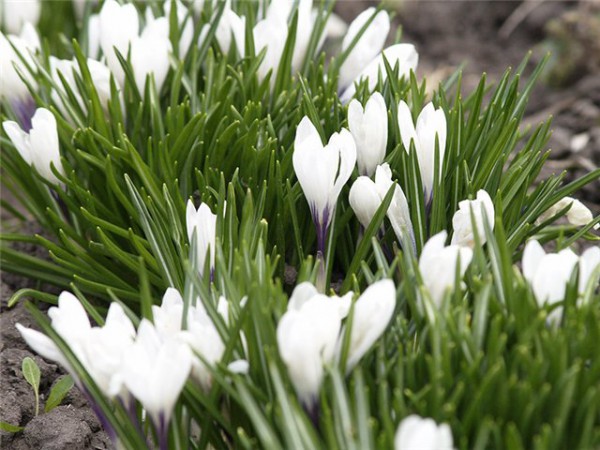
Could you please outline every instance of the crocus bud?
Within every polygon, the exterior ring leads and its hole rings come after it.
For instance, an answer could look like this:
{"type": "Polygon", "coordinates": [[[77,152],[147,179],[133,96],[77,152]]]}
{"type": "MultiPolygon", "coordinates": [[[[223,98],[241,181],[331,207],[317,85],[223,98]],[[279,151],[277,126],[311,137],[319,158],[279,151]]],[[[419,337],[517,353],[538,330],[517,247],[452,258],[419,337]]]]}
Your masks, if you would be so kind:
{"type": "Polygon", "coordinates": [[[308,409],[312,407],[319,391],[324,375],[324,365],[333,360],[343,317],[341,313],[345,310],[336,299],[330,299],[304,285],[294,301],[290,300],[287,312],[281,317],[277,329],[277,341],[280,355],[287,368],[291,380],[300,399],[308,409]]]}
{"type": "MultiPolygon", "coordinates": [[[[536,221],[536,225],[542,223],[555,215],[568,206],[570,206],[569,210],[566,213],[566,218],[569,223],[575,226],[585,226],[594,219],[592,212],[582,203],[578,200],[571,197],[564,197],[539,216],[536,221]]],[[[593,228],[596,229],[600,229],[600,224],[595,224],[593,228]]]]}
{"type": "Polygon", "coordinates": [[[351,187],[349,195],[349,201],[350,205],[362,226],[366,229],[371,222],[377,210],[381,204],[382,200],[375,184],[368,176],[359,176],[351,187]]]}
{"type": "Polygon", "coordinates": [[[2,16],[2,24],[7,31],[14,34],[20,33],[25,23],[29,23],[36,25],[39,20],[41,12],[41,0],[1,0],[3,13],[2,16]]]}
{"type": "MultiPolygon", "coordinates": [[[[187,330],[181,333],[182,339],[188,344],[195,354],[200,355],[202,359],[194,357],[192,361],[192,376],[205,391],[209,391],[212,384],[212,374],[209,366],[213,366],[220,362],[223,356],[225,349],[225,345],[214,323],[204,308],[200,303],[200,307],[194,307],[190,309],[187,326],[187,330]]],[[[225,297],[220,297],[218,311],[227,324],[227,314],[228,304],[225,297]]]]}
{"type": "Polygon", "coordinates": [[[189,375],[192,364],[192,355],[188,346],[179,340],[173,338],[162,341],[152,323],[142,318],[135,341],[128,349],[122,369],[124,382],[131,394],[137,399],[152,418],[159,431],[159,435],[166,435],[166,428],[178,397],[189,375]]]}
{"type": "Polygon", "coordinates": [[[91,328],[83,339],[83,353],[85,357],[83,361],[88,372],[102,392],[109,398],[119,397],[125,401],[130,397],[124,385],[121,369],[129,348],[132,344],[136,334],[134,326],[119,304],[115,302],[110,305],[104,326],[91,328]]]}
{"type": "Polygon", "coordinates": [[[339,83],[340,89],[344,89],[354,81],[368,65],[382,51],[390,26],[390,22],[388,14],[382,10],[377,13],[375,7],[370,7],[357,16],[355,20],[349,26],[348,31],[342,43],[342,51],[347,50],[369,20],[373,19],[347,56],[340,68],[339,83]]]}
{"type": "Polygon", "coordinates": [[[32,124],[32,128],[28,134],[22,130],[16,122],[12,121],[7,121],[3,122],[3,128],[21,156],[26,162],[34,167],[42,177],[54,184],[60,182],[51,169],[51,163],[60,174],[64,174],[64,170],[60,159],[59,143],[56,120],[51,112],[44,108],[39,108],[36,112],[31,120],[32,124]]]}
{"type": "Polygon", "coordinates": [[[372,176],[377,166],[382,163],[385,157],[387,143],[388,133],[387,108],[383,96],[377,92],[370,97],[364,109],[358,100],[352,100],[348,109],[348,123],[349,129],[355,140],[357,149],[357,162],[360,175],[372,176]]]}
{"type": "MultiPolygon", "coordinates": [[[[540,306],[547,304],[551,305],[564,299],[567,285],[571,278],[572,273],[576,265],[579,264],[578,292],[583,293],[589,284],[596,284],[600,275],[597,270],[600,266],[600,249],[596,247],[589,248],[579,257],[569,249],[565,249],[557,253],[546,253],[537,240],[530,240],[526,245],[523,253],[522,264],[523,276],[530,284],[536,299],[540,306]]],[[[550,322],[557,322],[562,315],[562,308],[556,308],[549,317],[550,322]]]]}
{"type": "MultiPolygon", "coordinates": [[[[393,183],[391,170],[388,163],[377,166],[374,183],[370,178],[363,176],[357,178],[350,191],[349,201],[352,208],[363,227],[368,227],[381,203],[387,194],[393,183]]],[[[386,213],[397,237],[399,241],[406,245],[407,241],[414,245],[414,232],[406,198],[400,186],[396,184],[391,202],[386,213]]]]}
{"type": "Polygon", "coordinates": [[[232,44],[236,46],[239,55],[243,58],[245,54],[245,33],[246,21],[244,16],[239,16],[228,6],[226,6],[223,12],[216,30],[215,36],[223,53],[229,53],[232,44]]]}
{"type": "Polygon", "coordinates": [[[258,69],[258,76],[260,80],[264,79],[271,70],[272,72],[270,80],[272,86],[274,86],[277,74],[288,32],[287,22],[276,18],[267,18],[260,21],[254,26],[253,31],[254,43],[256,54],[260,53],[266,47],[266,53],[258,69]]]}
{"type": "Polygon", "coordinates": [[[202,275],[205,265],[206,255],[210,250],[210,265],[211,271],[214,267],[216,235],[216,225],[217,217],[206,204],[202,203],[197,210],[195,208],[191,200],[188,200],[186,212],[186,223],[189,242],[191,243],[193,234],[196,233],[196,261],[197,267],[202,275]]]}
{"type": "Polygon", "coordinates": [[[11,102],[17,102],[22,101],[30,95],[27,86],[20,77],[15,67],[16,66],[27,81],[35,86],[35,82],[34,78],[27,69],[21,58],[31,67],[36,67],[32,54],[41,47],[39,37],[32,24],[25,23],[19,36],[13,35],[6,36],[0,31],[0,75],[0,98],[4,98],[11,102]]]}
{"type": "Polygon", "coordinates": [[[168,36],[168,28],[165,29],[167,33],[160,33],[155,30],[162,25],[168,25],[167,19],[163,17],[155,20],[155,26],[147,26],[142,34],[131,42],[131,49],[130,58],[131,64],[134,74],[136,85],[140,93],[144,92],[147,76],[153,75],[157,92],[160,92],[162,86],[166,78],[169,68],[169,55],[172,48],[168,36]]]}
{"type": "Polygon", "coordinates": [[[416,415],[411,415],[402,420],[397,430],[394,441],[394,450],[453,450],[453,439],[450,427],[446,424],[437,425],[434,420],[427,418],[422,418],[416,415]]]}
{"type": "Polygon", "coordinates": [[[427,289],[435,306],[440,306],[447,290],[455,288],[455,282],[457,270],[457,266],[460,260],[460,266],[458,270],[459,279],[463,277],[466,270],[472,259],[473,251],[469,248],[456,245],[445,246],[447,235],[447,231],[442,231],[429,239],[423,247],[419,261],[419,269],[424,285],[427,289]]]}
{"type": "MultiPolygon", "coordinates": [[[[346,366],[346,372],[352,371],[352,369],[383,333],[387,327],[392,317],[396,303],[396,292],[394,284],[390,279],[384,279],[374,283],[366,289],[356,302],[354,306],[352,323],[350,332],[349,351],[346,366]]],[[[343,344],[343,332],[338,342],[338,350],[343,344]]]]}
{"type": "Polygon", "coordinates": [[[459,210],[455,212],[452,221],[454,232],[452,236],[451,244],[462,246],[474,247],[475,243],[473,228],[475,225],[479,238],[480,244],[484,244],[487,239],[485,232],[484,224],[486,219],[491,230],[493,230],[495,221],[495,212],[493,203],[488,193],[484,190],[478,190],[476,200],[464,200],[459,203],[459,210]],[[475,223],[473,224],[471,220],[472,213],[475,223]],[[484,218],[484,211],[486,217],[484,218]]]}
{"type": "MultiPolygon", "coordinates": [[[[414,233],[407,200],[401,187],[396,184],[391,202],[387,214],[398,240],[404,243],[406,237],[409,237],[414,246],[414,233]]],[[[389,164],[385,163],[377,167],[375,177],[375,184],[381,199],[383,200],[387,194],[393,183],[392,178],[392,173],[389,164]]]]}
{"type": "Polygon", "coordinates": [[[324,239],[328,227],[333,217],[338,197],[343,187],[350,177],[356,161],[356,146],[353,138],[349,131],[345,129],[331,136],[327,145],[323,146],[318,132],[308,117],[305,116],[298,126],[296,133],[293,157],[293,164],[296,175],[309,204],[313,220],[322,234],[320,238],[324,239]]]}
{"type": "Polygon", "coordinates": [[[395,44],[383,50],[377,57],[373,59],[347,88],[343,92],[339,99],[345,104],[355,95],[355,84],[364,81],[368,82],[368,87],[371,92],[374,89],[378,81],[380,74],[383,81],[387,79],[387,73],[384,62],[386,59],[392,69],[398,64],[399,77],[407,77],[411,71],[416,71],[418,60],[418,55],[415,48],[412,44],[395,44]]]}
{"type": "Polygon", "coordinates": [[[124,86],[125,75],[120,63],[116,55],[115,49],[127,60],[130,43],[138,37],[139,29],[139,19],[137,10],[133,4],[120,5],[114,0],[106,0],[104,3],[99,15],[100,31],[100,44],[108,66],[121,86],[124,86]]]}
{"type": "Polygon", "coordinates": [[[417,154],[425,198],[428,202],[432,196],[436,161],[435,157],[436,141],[437,140],[439,151],[438,172],[438,176],[441,181],[442,169],[446,145],[446,137],[447,129],[446,120],[444,112],[441,108],[435,109],[432,103],[428,103],[420,113],[415,126],[410,110],[404,101],[400,101],[398,108],[398,122],[403,145],[407,152],[410,150],[411,141],[413,143],[417,154]]]}

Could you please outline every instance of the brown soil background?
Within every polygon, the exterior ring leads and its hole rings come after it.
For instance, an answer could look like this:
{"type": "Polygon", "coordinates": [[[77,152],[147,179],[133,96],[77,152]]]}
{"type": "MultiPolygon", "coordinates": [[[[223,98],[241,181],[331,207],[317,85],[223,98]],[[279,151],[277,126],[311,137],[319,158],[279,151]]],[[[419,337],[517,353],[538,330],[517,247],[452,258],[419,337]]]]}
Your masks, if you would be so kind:
{"type": "MultiPolygon", "coordinates": [[[[533,51],[531,67],[548,51],[554,52],[549,67],[533,92],[527,112],[526,123],[534,125],[554,115],[553,135],[548,145],[552,152],[543,175],[568,171],[568,180],[580,176],[600,166],[600,1],[449,1],[420,1],[387,3],[389,8],[399,10],[394,21],[403,27],[403,41],[414,43],[420,55],[419,76],[427,76],[429,86],[434,87],[463,63],[463,92],[468,93],[476,86],[482,73],[486,72],[490,81],[497,80],[508,67],[516,67],[529,50],[533,51]]],[[[68,450],[113,448],[81,394],[74,388],[61,406],[48,413],[34,417],[34,395],[21,373],[22,358],[32,356],[41,368],[41,411],[51,387],[64,373],[54,364],[32,354],[13,327],[17,321],[27,326],[35,326],[22,305],[7,310],[6,302],[15,290],[25,287],[39,287],[36,282],[3,273],[0,291],[0,420],[25,427],[24,431],[15,435],[0,433],[0,447],[4,449],[29,450],[68,450]]],[[[596,215],[600,213],[600,182],[596,181],[577,195],[596,215]]],[[[347,21],[373,3],[354,1],[339,1],[335,11],[347,21]]],[[[33,247],[22,247],[24,251],[35,254],[40,251],[33,247]]],[[[32,226],[31,232],[39,231],[32,226]]]]}

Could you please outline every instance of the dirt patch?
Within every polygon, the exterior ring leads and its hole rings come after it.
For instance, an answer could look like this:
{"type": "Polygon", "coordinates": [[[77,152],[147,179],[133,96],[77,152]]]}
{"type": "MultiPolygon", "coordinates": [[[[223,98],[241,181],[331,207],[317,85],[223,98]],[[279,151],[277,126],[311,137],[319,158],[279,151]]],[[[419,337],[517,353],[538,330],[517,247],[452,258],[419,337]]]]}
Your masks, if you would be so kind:
{"type": "MultiPolygon", "coordinates": [[[[65,398],[60,406],[47,413],[43,413],[46,400],[52,387],[65,373],[59,366],[34,354],[23,340],[15,327],[16,323],[37,329],[35,322],[21,303],[10,309],[6,307],[8,300],[18,288],[37,286],[37,282],[3,272],[0,284],[0,297],[2,308],[0,312],[0,420],[9,424],[24,427],[24,431],[17,433],[0,432],[0,447],[4,449],[27,450],[75,450],[108,449],[113,448],[107,435],[101,430],[99,422],[80,391],[75,386],[65,398]],[[35,397],[31,387],[24,378],[21,370],[22,362],[25,357],[32,357],[40,369],[40,413],[35,417],[35,397]]],[[[31,244],[22,245],[22,250],[40,257],[46,253],[31,244]]],[[[27,224],[28,229],[33,233],[40,231],[33,224],[27,224]]],[[[47,305],[40,304],[40,309],[47,309],[47,305]]]]}

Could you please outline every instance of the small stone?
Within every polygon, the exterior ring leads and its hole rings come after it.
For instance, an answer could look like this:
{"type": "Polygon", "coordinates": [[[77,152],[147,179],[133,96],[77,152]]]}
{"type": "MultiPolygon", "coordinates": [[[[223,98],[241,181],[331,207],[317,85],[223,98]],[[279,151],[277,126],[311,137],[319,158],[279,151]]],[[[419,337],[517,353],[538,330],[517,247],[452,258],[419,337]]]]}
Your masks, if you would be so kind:
{"type": "Polygon", "coordinates": [[[586,147],[590,140],[590,135],[587,133],[581,133],[572,137],[570,141],[570,148],[572,152],[578,153],[586,147]]]}

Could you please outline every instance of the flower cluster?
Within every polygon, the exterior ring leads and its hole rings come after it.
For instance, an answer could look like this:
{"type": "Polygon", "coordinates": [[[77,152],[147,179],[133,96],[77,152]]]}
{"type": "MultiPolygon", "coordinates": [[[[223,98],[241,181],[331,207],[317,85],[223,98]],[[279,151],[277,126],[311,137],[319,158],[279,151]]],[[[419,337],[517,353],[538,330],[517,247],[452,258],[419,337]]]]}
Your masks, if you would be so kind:
{"type": "MultiPolygon", "coordinates": [[[[66,291],[60,294],[57,307],[51,307],[48,313],[54,331],[63,339],[79,362],[108,399],[117,399],[129,409],[135,411],[134,399],[140,402],[153,421],[161,440],[165,437],[174,406],[189,376],[207,391],[211,385],[211,367],[220,362],[226,345],[199,298],[185,309],[181,293],[170,287],[164,294],[161,306],[152,306],[153,322],[143,318],[136,329],[121,305],[115,302],[111,304],[103,326],[92,326],[80,301],[72,294],[66,291]]],[[[87,392],[87,387],[78,376],[67,356],[62,353],[57,345],[44,334],[17,324],[17,328],[29,346],[42,356],[60,364],[70,372],[83,392],[87,392]]],[[[216,308],[225,324],[229,321],[229,311],[227,299],[220,297],[216,308]]],[[[111,425],[104,419],[104,426],[110,431],[111,425]]]]}
{"type": "Polygon", "coordinates": [[[398,450],[449,450],[484,443],[489,436],[526,448],[553,437],[551,423],[566,423],[563,412],[545,415],[547,388],[560,379],[575,403],[588,391],[590,401],[580,403],[572,431],[586,443],[597,441],[597,392],[592,375],[600,371],[590,354],[590,340],[600,333],[595,320],[579,325],[575,343],[554,339],[583,308],[596,315],[600,252],[596,246],[578,256],[566,245],[582,235],[591,241],[599,220],[571,192],[577,183],[557,190],[560,180],[532,184],[543,161],[543,130],[520,150],[523,97],[507,74],[497,89],[492,106],[484,107],[484,86],[466,102],[443,86],[432,96],[415,74],[420,55],[409,43],[386,44],[392,21],[387,11],[370,6],[346,27],[326,3],[309,0],[252,2],[201,0],[141,4],[108,0],[74,5],[82,45],[51,42],[36,30],[42,3],[32,0],[21,8],[7,1],[0,43],[0,100],[4,109],[2,161],[10,190],[53,236],[2,235],[2,240],[35,242],[50,250],[51,261],[38,260],[3,245],[2,265],[77,292],[62,292],[43,325],[48,334],[16,325],[27,344],[42,356],[63,366],[88,398],[117,448],[247,448],[393,447],[398,450]],[[525,412],[486,406],[490,391],[515,399],[514,379],[519,400],[531,402],[525,412]],[[511,427],[520,420],[543,433],[525,441],[511,427]],[[535,346],[530,379],[516,358],[535,346]],[[555,238],[559,251],[551,253],[541,245],[555,238]],[[567,367],[571,374],[587,373],[567,379],[554,368],[567,367]],[[487,424],[477,430],[479,411],[487,424]],[[568,226],[551,224],[562,215],[568,226]],[[316,239],[316,259],[308,256],[316,239]]]}

